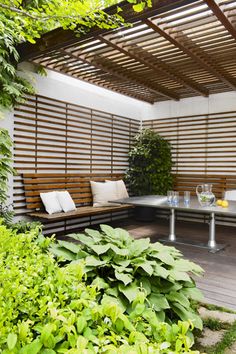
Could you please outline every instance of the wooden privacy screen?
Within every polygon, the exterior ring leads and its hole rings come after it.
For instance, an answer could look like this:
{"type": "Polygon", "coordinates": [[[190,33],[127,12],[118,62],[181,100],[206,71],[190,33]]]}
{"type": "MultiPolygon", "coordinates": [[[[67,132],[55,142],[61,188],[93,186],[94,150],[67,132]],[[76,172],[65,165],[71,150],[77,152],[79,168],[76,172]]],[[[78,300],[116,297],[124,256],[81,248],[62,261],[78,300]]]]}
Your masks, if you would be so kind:
{"type": "MultiPolygon", "coordinates": [[[[25,200],[22,182],[22,173],[63,173],[104,174],[112,173],[123,174],[128,165],[128,153],[133,137],[137,132],[139,128],[139,121],[123,117],[58,100],[38,95],[28,97],[27,102],[15,109],[14,134],[15,149],[14,154],[15,166],[19,174],[14,178],[14,206],[16,215],[26,215],[25,200]]],[[[60,227],[60,225],[51,225],[50,229],[54,229],[60,227]]],[[[84,222],[84,224],[88,223],[88,217],[84,222]]],[[[96,218],[91,222],[98,222],[96,218]]]]}
{"type": "MultiPolygon", "coordinates": [[[[194,194],[196,185],[204,182],[213,184],[213,191],[219,199],[225,190],[236,189],[236,111],[230,112],[222,112],[211,114],[161,118],[153,120],[143,121],[144,127],[153,129],[170,142],[172,146],[172,154],[174,163],[173,170],[175,177],[175,189],[180,191],[189,190],[194,194]]],[[[179,213],[179,217],[196,219],[196,217],[202,220],[202,215],[197,216],[186,213],[179,213]]],[[[225,221],[236,224],[232,218],[218,217],[218,222],[225,221]]]]}

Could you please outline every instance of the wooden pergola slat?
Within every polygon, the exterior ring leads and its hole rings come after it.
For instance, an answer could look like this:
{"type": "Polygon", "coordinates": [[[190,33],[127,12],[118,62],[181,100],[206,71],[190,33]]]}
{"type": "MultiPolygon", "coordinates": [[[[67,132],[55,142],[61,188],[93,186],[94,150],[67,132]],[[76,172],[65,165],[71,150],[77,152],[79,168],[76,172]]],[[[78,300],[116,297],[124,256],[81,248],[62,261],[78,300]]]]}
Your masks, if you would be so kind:
{"type": "MultiPolygon", "coordinates": [[[[22,44],[19,49],[22,60],[28,60],[49,69],[68,75],[131,97],[151,103],[167,100],[175,100],[200,95],[206,97],[210,94],[236,90],[236,29],[234,25],[236,21],[236,0],[171,0],[153,0],[153,6],[140,13],[135,13],[132,9],[132,5],[125,1],[120,4],[123,11],[122,15],[126,21],[132,23],[132,27],[124,27],[109,30],[94,28],[90,29],[86,34],[78,37],[71,31],[65,31],[57,29],[42,36],[35,45],[27,44],[22,44]]],[[[114,6],[106,10],[110,14],[114,14],[116,10],[114,6]]]]}
{"type": "Polygon", "coordinates": [[[203,68],[208,71],[220,80],[229,86],[231,89],[236,90],[236,81],[234,81],[230,78],[225,75],[223,75],[221,71],[217,69],[216,65],[207,58],[206,60],[206,54],[202,52],[201,54],[188,47],[178,38],[178,39],[173,35],[169,32],[167,32],[162,26],[162,28],[149,19],[147,19],[143,21],[151,28],[160,35],[176,46],[196,62],[203,68]]]}

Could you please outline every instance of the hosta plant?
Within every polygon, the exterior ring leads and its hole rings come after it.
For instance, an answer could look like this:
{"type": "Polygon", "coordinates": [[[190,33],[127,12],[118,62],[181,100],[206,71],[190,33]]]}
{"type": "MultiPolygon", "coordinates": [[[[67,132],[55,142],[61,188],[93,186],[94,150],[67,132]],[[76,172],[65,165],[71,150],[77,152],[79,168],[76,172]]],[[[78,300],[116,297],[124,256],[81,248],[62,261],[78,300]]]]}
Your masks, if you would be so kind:
{"type": "Polygon", "coordinates": [[[100,303],[105,299],[110,299],[120,304],[126,313],[131,312],[131,305],[144,291],[146,295],[145,307],[153,309],[159,321],[166,321],[170,323],[179,319],[184,320],[191,320],[196,328],[202,329],[202,322],[192,305],[193,300],[200,301],[202,298],[201,292],[197,289],[194,281],[190,275],[198,275],[202,273],[202,268],[190,261],[183,259],[181,253],[173,247],[165,246],[159,243],[150,243],[149,238],[134,240],[127,231],[119,228],[115,229],[107,225],[101,225],[101,231],[87,229],[84,234],[71,234],[69,236],[79,242],[60,241],[52,247],[52,252],[63,259],[69,261],[77,262],[84,261],[88,284],[95,285],[100,292],[98,299],[100,303]]]}
{"type": "Polygon", "coordinates": [[[40,225],[33,228],[24,233],[19,233],[8,228],[0,223],[0,281],[1,285],[0,298],[0,354],[64,354],[93,354],[97,353],[116,354],[160,354],[197,353],[190,349],[193,343],[192,324],[187,321],[171,325],[158,322],[152,309],[145,309],[145,295],[142,291],[132,304],[129,318],[125,315],[119,305],[108,297],[104,297],[101,303],[97,304],[98,291],[97,287],[87,285],[83,280],[83,263],[72,263],[63,267],[59,267],[52,255],[46,251],[51,241],[40,236],[40,225]]]}

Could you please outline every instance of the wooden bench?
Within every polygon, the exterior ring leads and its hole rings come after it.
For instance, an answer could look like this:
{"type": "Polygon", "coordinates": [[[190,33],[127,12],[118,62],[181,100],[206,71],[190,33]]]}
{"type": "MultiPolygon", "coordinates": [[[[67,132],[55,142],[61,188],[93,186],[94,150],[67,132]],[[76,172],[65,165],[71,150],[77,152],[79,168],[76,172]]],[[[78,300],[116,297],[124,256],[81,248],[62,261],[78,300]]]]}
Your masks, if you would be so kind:
{"type": "Polygon", "coordinates": [[[115,212],[131,209],[133,207],[129,205],[121,205],[105,207],[93,207],[92,204],[93,200],[90,185],[90,180],[100,182],[104,182],[106,179],[111,180],[118,180],[123,178],[122,174],[105,173],[95,174],[91,173],[85,174],[75,174],[39,173],[23,173],[23,181],[25,193],[26,208],[30,211],[26,214],[39,219],[51,221],[58,221],[75,218],[115,212]],[[56,191],[60,191],[67,190],[71,195],[76,205],[77,209],[70,212],[63,212],[52,214],[51,215],[45,212],[40,196],[40,192],[45,192],[56,191]]]}

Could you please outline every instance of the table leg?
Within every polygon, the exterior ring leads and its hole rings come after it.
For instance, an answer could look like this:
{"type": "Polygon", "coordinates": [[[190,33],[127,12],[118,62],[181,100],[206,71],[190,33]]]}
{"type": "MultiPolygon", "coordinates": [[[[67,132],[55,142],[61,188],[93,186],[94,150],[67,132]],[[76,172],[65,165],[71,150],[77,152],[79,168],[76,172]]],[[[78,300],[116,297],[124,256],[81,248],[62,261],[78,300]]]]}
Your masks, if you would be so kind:
{"type": "Polygon", "coordinates": [[[224,249],[226,246],[226,244],[218,244],[216,243],[215,234],[215,213],[211,213],[210,218],[209,229],[209,233],[208,248],[210,252],[215,253],[219,251],[220,250],[224,249]]]}
{"type": "Polygon", "coordinates": [[[176,241],[175,228],[175,209],[171,208],[170,211],[169,228],[169,241],[174,242],[176,241]]]}
{"type": "Polygon", "coordinates": [[[212,212],[210,216],[209,231],[209,237],[208,246],[211,250],[211,248],[215,248],[216,247],[215,234],[215,214],[213,213],[212,212]]]}

